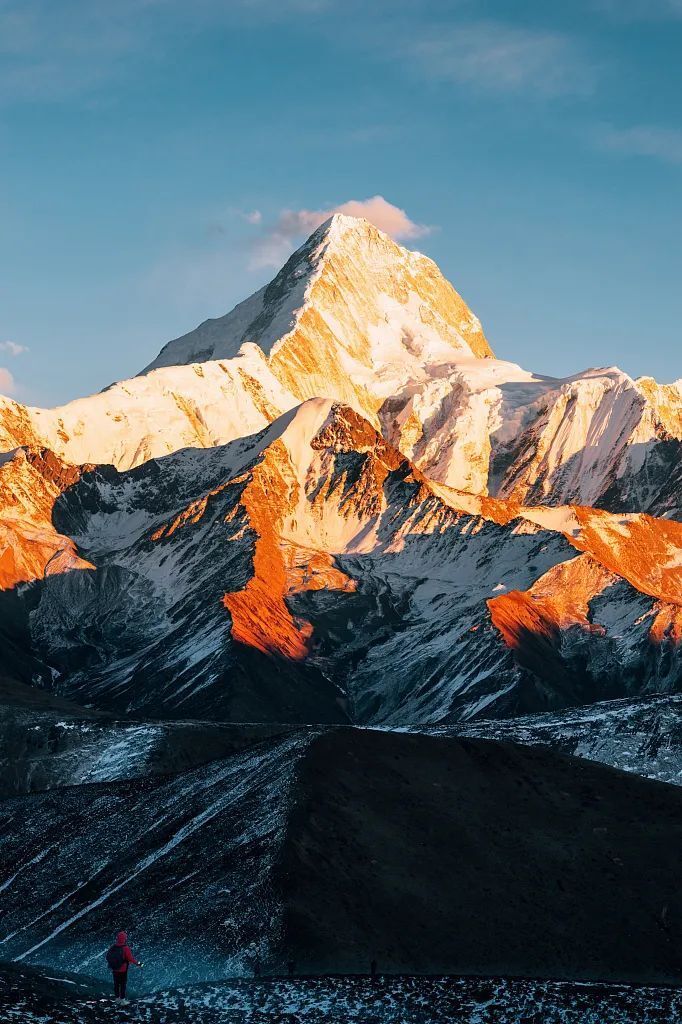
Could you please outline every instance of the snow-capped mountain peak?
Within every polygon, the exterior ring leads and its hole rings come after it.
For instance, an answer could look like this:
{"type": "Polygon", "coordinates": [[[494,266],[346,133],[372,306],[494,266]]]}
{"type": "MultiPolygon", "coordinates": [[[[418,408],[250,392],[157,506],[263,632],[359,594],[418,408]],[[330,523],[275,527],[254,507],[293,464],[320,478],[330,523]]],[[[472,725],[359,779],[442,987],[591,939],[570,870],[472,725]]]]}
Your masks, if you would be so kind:
{"type": "Polygon", "coordinates": [[[268,357],[276,375],[302,399],[321,392],[299,384],[301,368],[309,376],[345,376],[359,368],[363,376],[390,369],[389,377],[400,371],[394,364],[442,361],[457,354],[492,355],[479,322],[433,262],[426,257],[403,248],[365,219],[336,214],[324,223],[295,252],[271,282],[225,316],[205,322],[195,330],[167,344],[144,372],[159,366],[233,358],[246,341],[258,345],[268,357]]]}

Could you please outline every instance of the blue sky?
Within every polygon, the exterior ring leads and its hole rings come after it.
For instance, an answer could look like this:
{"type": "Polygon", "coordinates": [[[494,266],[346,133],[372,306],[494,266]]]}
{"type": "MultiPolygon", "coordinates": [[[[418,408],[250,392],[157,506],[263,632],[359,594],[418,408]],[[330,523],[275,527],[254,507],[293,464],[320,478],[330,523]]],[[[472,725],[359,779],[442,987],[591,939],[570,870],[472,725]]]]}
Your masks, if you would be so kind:
{"type": "Polygon", "coordinates": [[[578,0],[554,5],[527,0],[374,0],[116,0],[0,0],[0,389],[30,403],[52,404],[100,389],[141,369],[167,340],[228,309],[272,276],[273,264],[300,241],[311,212],[378,195],[405,211],[406,243],[432,255],[483,321],[496,354],[543,373],[566,375],[589,366],[617,364],[630,373],[670,381],[681,376],[682,70],[682,0],[578,0]]]}

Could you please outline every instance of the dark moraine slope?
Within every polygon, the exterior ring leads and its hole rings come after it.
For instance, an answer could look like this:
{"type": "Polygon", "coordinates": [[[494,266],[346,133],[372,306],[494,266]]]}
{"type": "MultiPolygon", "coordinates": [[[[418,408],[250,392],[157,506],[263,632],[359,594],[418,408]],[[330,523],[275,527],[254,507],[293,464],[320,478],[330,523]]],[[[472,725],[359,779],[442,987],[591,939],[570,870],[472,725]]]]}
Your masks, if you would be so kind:
{"type": "Polygon", "coordinates": [[[490,741],[336,728],[321,732],[303,730],[265,741],[222,760],[171,777],[66,788],[0,802],[0,952],[2,959],[105,977],[104,953],[111,931],[126,924],[147,966],[133,978],[137,989],[191,983],[251,972],[257,958],[265,971],[280,971],[290,957],[302,973],[366,971],[374,956],[384,972],[498,975],[635,981],[649,984],[681,981],[682,902],[677,861],[682,839],[682,790],[548,751],[490,741]]]}
{"type": "Polygon", "coordinates": [[[305,972],[362,971],[373,956],[390,972],[514,974],[541,977],[654,981],[682,980],[682,894],[675,850],[682,850],[682,791],[598,765],[544,750],[482,740],[460,740],[350,730],[328,733],[313,743],[302,763],[277,885],[285,892],[285,942],[305,972]]]}
{"type": "Polygon", "coordinates": [[[110,717],[107,713],[91,710],[41,688],[23,682],[13,677],[0,674],[0,718],[5,717],[9,709],[22,709],[26,711],[51,712],[65,716],[77,716],[83,718],[105,718],[110,717]]]}
{"type": "Polygon", "coordinates": [[[0,798],[86,783],[126,781],[151,775],[176,774],[228,756],[274,736],[284,735],[293,730],[293,726],[265,724],[147,720],[131,717],[116,720],[108,713],[94,711],[43,690],[0,676],[0,798]]]}
{"type": "Polygon", "coordinates": [[[581,707],[517,717],[509,720],[482,720],[454,725],[415,727],[414,731],[434,735],[454,735],[492,739],[536,746],[545,746],[562,753],[597,761],[659,781],[682,785],[682,694],[670,693],[601,702],[581,707]]]}

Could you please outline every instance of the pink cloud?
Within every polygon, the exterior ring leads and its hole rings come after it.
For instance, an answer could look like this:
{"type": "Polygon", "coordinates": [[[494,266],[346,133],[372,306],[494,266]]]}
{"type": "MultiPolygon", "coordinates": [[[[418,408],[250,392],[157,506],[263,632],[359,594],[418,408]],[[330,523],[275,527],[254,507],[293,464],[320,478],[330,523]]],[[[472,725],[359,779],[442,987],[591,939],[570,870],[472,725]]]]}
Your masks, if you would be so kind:
{"type": "Polygon", "coordinates": [[[16,357],[29,351],[27,347],[9,340],[0,342],[0,350],[4,351],[15,357],[16,357]]]}
{"type": "Polygon", "coordinates": [[[364,218],[397,240],[409,240],[424,236],[431,231],[430,227],[414,222],[403,209],[389,202],[380,194],[364,200],[349,200],[336,206],[321,210],[295,209],[283,209],[276,222],[268,227],[255,245],[251,264],[252,268],[271,267],[279,268],[286,260],[298,243],[335,213],[364,218]]]}
{"type": "Polygon", "coordinates": [[[0,394],[9,395],[13,394],[15,387],[15,381],[10,371],[4,367],[0,367],[0,394]]]}
{"type": "Polygon", "coordinates": [[[362,201],[350,200],[338,206],[332,211],[358,217],[364,217],[378,228],[398,240],[407,240],[421,237],[429,233],[431,229],[425,225],[417,223],[410,219],[405,210],[389,202],[379,194],[362,201]]]}

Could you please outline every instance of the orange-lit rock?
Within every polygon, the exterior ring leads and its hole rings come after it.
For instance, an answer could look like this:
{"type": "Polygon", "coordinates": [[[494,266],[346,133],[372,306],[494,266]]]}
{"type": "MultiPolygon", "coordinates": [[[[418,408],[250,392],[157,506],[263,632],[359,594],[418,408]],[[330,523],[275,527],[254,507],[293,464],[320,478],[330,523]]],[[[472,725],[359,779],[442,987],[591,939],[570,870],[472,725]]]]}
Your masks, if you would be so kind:
{"type": "Polygon", "coordinates": [[[314,590],[337,590],[351,593],[357,590],[357,582],[344,573],[335,566],[333,556],[326,552],[312,551],[291,546],[287,546],[284,551],[288,586],[287,593],[291,594],[314,590]]]}
{"type": "Polygon", "coordinates": [[[285,602],[288,585],[286,566],[278,531],[277,509],[285,509],[296,500],[296,483],[292,478],[286,479],[288,460],[282,442],[277,442],[266,451],[262,460],[253,470],[251,480],[242,492],[241,504],[247,515],[249,527],[256,535],[253,562],[253,575],[243,590],[224,594],[224,603],[232,618],[232,636],[238,642],[255,648],[267,654],[279,655],[292,660],[302,660],[306,655],[312,628],[309,623],[294,620],[285,602]]]}
{"type": "Polygon", "coordinates": [[[527,592],[513,591],[487,601],[492,621],[509,647],[521,649],[542,637],[549,645],[556,645],[562,630],[577,625],[589,632],[603,633],[602,627],[588,621],[589,601],[616,578],[590,556],[581,556],[560,564],[549,570],[527,592]]]}
{"type": "Polygon", "coordinates": [[[74,540],[58,533],[52,524],[52,510],[56,499],[65,489],[77,481],[85,467],[69,466],[47,449],[19,449],[0,465],[0,590],[9,590],[21,583],[26,583],[52,573],[95,567],[79,556],[74,540]]]}
{"type": "Polygon", "coordinates": [[[78,569],[94,569],[93,565],[79,556],[75,544],[68,538],[47,527],[41,528],[4,518],[0,522],[0,590],[9,590],[21,583],[26,583],[50,574],[78,569]]]}
{"type": "Polygon", "coordinates": [[[577,507],[573,510],[581,531],[576,535],[565,535],[580,550],[587,551],[605,566],[626,579],[637,589],[663,601],[678,603],[682,602],[682,523],[641,514],[613,514],[590,508],[577,507]]]}
{"type": "Polygon", "coordinates": [[[588,554],[608,570],[627,580],[637,590],[665,602],[682,603],[682,523],[641,514],[610,513],[603,510],[582,506],[550,508],[545,506],[527,507],[516,502],[465,494],[442,486],[438,490],[442,497],[453,505],[502,525],[525,521],[563,535],[574,548],[588,554]]]}
{"type": "Polygon", "coordinates": [[[682,606],[672,604],[657,604],[655,608],[655,612],[649,634],[652,641],[659,646],[666,642],[670,643],[677,648],[682,642],[682,606]]]}

